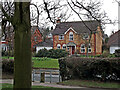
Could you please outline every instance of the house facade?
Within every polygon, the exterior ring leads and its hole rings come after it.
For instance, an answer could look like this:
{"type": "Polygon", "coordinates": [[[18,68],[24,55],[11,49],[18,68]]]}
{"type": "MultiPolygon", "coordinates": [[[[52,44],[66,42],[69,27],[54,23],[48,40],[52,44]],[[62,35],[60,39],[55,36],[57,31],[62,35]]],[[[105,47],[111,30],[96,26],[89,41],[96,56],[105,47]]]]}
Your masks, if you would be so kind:
{"type": "Polygon", "coordinates": [[[120,49],[120,30],[118,30],[118,31],[111,35],[108,41],[108,43],[110,54],[116,53],[115,52],[115,50],[120,49]]]}
{"type": "Polygon", "coordinates": [[[36,26],[32,26],[31,29],[31,47],[32,51],[35,51],[36,49],[35,45],[41,42],[42,42],[42,35],[39,28],[36,26]]]}
{"type": "Polygon", "coordinates": [[[12,26],[8,26],[5,28],[5,32],[4,32],[2,37],[0,43],[2,47],[2,51],[9,51],[7,50],[12,51],[13,51],[14,47],[14,34],[13,27],[12,26]]]}
{"type": "Polygon", "coordinates": [[[102,31],[100,27],[100,24],[96,21],[84,21],[84,23],[80,21],[76,21],[78,22],[62,22],[56,25],[56,27],[54,31],[53,32],[53,49],[64,49],[69,52],[70,55],[77,53],[78,54],[86,55],[88,50],[88,54],[92,55],[101,54],[102,54],[102,31]],[[92,35],[91,33],[92,30],[92,35]]]}

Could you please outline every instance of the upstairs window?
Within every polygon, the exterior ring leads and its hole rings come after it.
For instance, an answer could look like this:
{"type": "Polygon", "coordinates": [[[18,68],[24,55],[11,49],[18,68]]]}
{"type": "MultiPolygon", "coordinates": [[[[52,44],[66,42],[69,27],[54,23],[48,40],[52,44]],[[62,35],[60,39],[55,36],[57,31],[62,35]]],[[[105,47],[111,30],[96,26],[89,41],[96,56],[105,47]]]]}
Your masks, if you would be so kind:
{"type": "Polygon", "coordinates": [[[81,53],[85,53],[85,44],[81,44],[81,53]]]}
{"type": "Polygon", "coordinates": [[[62,47],[64,49],[66,49],[66,45],[64,43],[62,47]]]}
{"type": "Polygon", "coordinates": [[[91,53],[92,52],[90,43],[88,49],[88,53],[91,53]]]}
{"type": "Polygon", "coordinates": [[[64,35],[59,35],[59,40],[64,40],[64,35]]]}
{"type": "Polygon", "coordinates": [[[61,45],[59,44],[57,44],[57,49],[60,49],[61,45]]]}
{"type": "Polygon", "coordinates": [[[88,34],[84,34],[83,37],[83,39],[89,39],[89,35],[88,34]]]}
{"type": "Polygon", "coordinates": [[[69,35],[69,40],[72,41],[73,41],[73,32],[70,32],[69,35]]]}
{"type": "Polygon", "coordinates": [[[36,43],[37,40],[37,37],[35,35],[34,39],[36,43]]]}

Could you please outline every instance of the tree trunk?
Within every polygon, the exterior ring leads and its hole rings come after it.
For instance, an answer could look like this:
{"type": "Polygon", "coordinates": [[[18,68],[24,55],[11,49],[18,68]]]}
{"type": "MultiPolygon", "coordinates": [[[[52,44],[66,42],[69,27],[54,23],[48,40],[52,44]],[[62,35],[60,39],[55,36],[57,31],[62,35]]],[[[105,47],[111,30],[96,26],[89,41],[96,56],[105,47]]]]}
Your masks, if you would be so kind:
{"type": "Polygon", "coordinates": [[[30,21],[30,3],[28,2],[15,2],[15,8],[14,25],[13,24],[15,32],[14,39],[15,39],[14,46],[14,85],[14,89],[19,88],[28,88],[28,90],[31,89],[31,71],[32,67],[31,64],[32,66],[31,55],[31,31],[30,26],[31,28],[30,21]]]}

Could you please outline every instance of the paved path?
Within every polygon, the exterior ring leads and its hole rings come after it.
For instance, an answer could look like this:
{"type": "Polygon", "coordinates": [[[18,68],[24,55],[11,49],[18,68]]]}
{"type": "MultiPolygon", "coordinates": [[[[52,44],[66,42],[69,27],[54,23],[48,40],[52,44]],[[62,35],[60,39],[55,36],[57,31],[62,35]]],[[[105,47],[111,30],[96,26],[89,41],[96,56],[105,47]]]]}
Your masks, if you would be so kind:
{"type": "MultiPolygon", "coordinates": [[[[71,86],[59,85],[55,83],[42,83],[36,82],[32,82],[32,85],[37,86],[45,86],[50,87],[63,88],[69,88],[73,89],[74,88],[78,90],[115,90],[115,89],[103,89],[93,88],[89,88],[76,86],[71,86]]],[[[3,79],[5,80],[0,80],[0,83],[8,83],[13,84],[13,79],[3,79]]],[[[116,90],[119,90],[117,88],[116,90]]]]}

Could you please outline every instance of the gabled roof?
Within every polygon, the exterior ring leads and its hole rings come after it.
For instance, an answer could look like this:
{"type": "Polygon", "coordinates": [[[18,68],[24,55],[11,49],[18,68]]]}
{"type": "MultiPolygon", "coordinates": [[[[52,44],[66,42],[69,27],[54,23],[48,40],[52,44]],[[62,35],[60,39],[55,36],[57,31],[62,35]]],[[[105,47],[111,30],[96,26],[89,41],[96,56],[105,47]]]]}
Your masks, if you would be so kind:
{"type": "MultiPolygon", "coordinates": [[[[38,29],[40,31],[40,28],[37,26],[32,26],[31,29],[31,34],[35,34],[33,33],[38,29]]],[[[40,33],[41,33],[42,32],[40,32],[40,33]]]]}
{"type": "Polygon", "coordinates": [[[81,21],[78,21],[74,22],[62,22],[56,25],[56,27],[54,31],[53,30],[53,35],[56,35],[63,34],[70,28],[74,29],[78,34],[83,33],[90,33],[90,30],[83,24],[85,23],[91,30],[96,31],[98,26],[100,26],[100,23],[97,21],[84,21],[84,23],[81,21]]]}
{"type": "Polygon", "coordinates": [[[118,30],[118,31],[111,35],[108,41],[108,45],[111,46],[120,46],[120,30],[118,30]]]}

